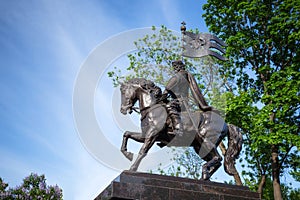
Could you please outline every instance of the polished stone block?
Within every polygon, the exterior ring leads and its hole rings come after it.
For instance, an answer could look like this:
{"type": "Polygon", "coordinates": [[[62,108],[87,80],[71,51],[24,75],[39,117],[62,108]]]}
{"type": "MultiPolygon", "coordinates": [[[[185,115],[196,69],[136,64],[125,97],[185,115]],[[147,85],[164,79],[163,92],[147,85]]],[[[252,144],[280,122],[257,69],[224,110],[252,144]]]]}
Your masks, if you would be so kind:
{"type": "Polygon", "coordinates": [[[259,200],[259,194],[255,192],[251,192],[247,187],[231,185],[220,183],[183,178],[136,172],[124,171],[100,194],[94,200],[178,200],[199,200],[197,199],[206,200],[259,200]]]}

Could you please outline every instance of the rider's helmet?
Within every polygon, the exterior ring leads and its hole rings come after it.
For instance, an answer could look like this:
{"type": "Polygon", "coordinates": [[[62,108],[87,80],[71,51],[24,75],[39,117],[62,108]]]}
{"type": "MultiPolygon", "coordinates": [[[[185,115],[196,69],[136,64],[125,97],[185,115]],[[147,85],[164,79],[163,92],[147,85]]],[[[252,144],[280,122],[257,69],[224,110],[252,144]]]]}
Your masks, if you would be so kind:
{"type": "Polygon", "coordinates": [[[177,60],[172,62],[172,67],[173,67],[175,71],[185,70],[185,65],[181,60],[177,60]]]}

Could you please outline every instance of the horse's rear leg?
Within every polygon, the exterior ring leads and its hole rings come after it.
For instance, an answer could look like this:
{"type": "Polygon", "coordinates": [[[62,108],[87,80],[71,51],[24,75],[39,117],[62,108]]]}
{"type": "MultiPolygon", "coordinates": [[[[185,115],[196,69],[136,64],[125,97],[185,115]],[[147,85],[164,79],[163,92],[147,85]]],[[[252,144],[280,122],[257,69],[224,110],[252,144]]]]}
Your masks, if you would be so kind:
{"type": "MultiPolygon", "coordinates": [[[[217,170],[221,165],[222,158],[218,153],[216,149],[212,150],[207,154],[207,153],[200,152],[201,148],[201,147],[196,145],[194,146],[193,146],[195,151],[203,160],[208,161],[202,167],[202,175],[201,179],[204,180],[209,180],[213,173],[217,171],[217,170]]],[[[206,144],[205,143],[201,145],[203,146],[202,147],[206,144]]]]}
{"type": "Polygon", "coordinates": [[[203,158],[203,159],[208,162],[206,163],[202,166],[202,175],[201,179],[205,180],[209,180],[212,175],[214,174],[221,165],[222,158],[215,148],[214,148],[207,156],[203,158]]]}
{"type": "Polygon", "coordinates": [[[125,155],[125,157],[131,161],[133,160],[133,153],[127,151],[127,143],[129,138],[130,138],[136,141],[141,143],[144,142],[145,138],[143,138],[141,133],[137,132],[133,132],[127,131],[123,134],[123,139],[121,148],[121,152],[125,155]]]}

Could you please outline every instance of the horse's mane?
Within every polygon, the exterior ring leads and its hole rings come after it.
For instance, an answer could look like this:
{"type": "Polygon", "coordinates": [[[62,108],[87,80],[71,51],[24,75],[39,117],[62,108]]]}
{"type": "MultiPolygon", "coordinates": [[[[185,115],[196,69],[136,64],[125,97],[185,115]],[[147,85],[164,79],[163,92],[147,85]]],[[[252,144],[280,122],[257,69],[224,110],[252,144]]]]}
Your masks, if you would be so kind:
{"type": "Polygon", "coordinates": [[[131,84],[139,84],[149,82],[150,84],[150,82],[154,84],[153,82],[144,78],[132,78],[128,80],[124,83],[131,84]]]}
{"type": "Polygon", "coordinates": [[[153,91],[156,97],[160,97],[162,94],[161,88],[156,85],[155,84],[153,81],[145,79],[146,78],[132,78],[125,82],[127,84],[137,84],[139,85],[144,89],[151,92],[152,93],[153,91]]]}
{"type": "Polygon", "coordinates": [[[138,84],[144,87],[146,86],[147,87],[154,87],[155,85],[153,81],[145,79],[146,78],[131,78],[133,79],[129,79],[129,80],[125,82],[128,84],[138,84]]]}

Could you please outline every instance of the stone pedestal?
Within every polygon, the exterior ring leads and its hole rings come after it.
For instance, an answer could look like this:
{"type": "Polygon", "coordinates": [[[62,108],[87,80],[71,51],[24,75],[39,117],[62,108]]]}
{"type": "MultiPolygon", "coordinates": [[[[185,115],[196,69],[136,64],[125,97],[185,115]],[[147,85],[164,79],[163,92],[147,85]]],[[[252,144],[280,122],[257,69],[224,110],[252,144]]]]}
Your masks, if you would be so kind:
{"type": "Polygon", "coordinates": [[[153,174],[143,173],[124,171],[100,194],[94,200],[201,200],[259,200],[259,194],[254,192],[249,191],[248,187],[231,185],[207,181],[195,180],[184,178],[165,176],[153,174]]]}

